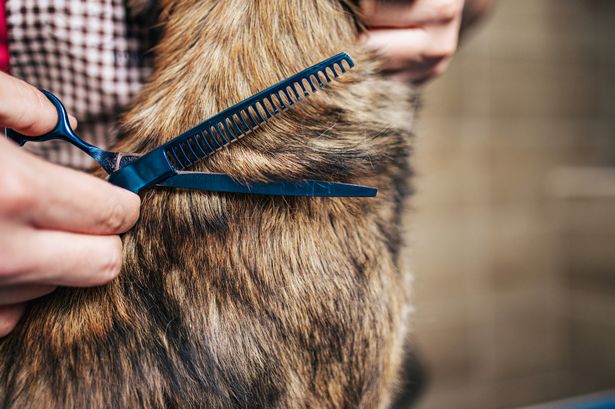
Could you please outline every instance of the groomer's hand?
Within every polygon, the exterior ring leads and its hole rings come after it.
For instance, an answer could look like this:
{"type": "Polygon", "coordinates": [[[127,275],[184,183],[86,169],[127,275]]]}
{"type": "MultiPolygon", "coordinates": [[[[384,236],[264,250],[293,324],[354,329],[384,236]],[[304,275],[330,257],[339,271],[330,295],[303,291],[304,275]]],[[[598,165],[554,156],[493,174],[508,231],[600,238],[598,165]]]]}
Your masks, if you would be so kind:
{"type": "Polygon", "coordinates": [[[396,77],[408,80],[417,85],[422,84],[444,72],[457,48],[464,4],[464,0],[361,0],[362,17],[369,30],[365,39],[368,46],[380,52],[385,61],[385,68],[396,77]]]}
{"type": "MultiPolygon", "coordinates": [[[[87,174],[52,164],[31,155],[0,135],[0,336],[4,336],[12,330],[21,316],[25,302],[53,291],[56,286],[95,286],[105,284],[118,275],[121,266],[122,252],[119,234],[128,230],[136,221],[139,214],[140,200],[138,196],[87,174]]],[[[56,110],[46,97],[35,88],[4,73],[0,73],[0,127],[13,128],[19,132],[30,135],[39,135],[50,131],[57,121],[56,110]]]]}

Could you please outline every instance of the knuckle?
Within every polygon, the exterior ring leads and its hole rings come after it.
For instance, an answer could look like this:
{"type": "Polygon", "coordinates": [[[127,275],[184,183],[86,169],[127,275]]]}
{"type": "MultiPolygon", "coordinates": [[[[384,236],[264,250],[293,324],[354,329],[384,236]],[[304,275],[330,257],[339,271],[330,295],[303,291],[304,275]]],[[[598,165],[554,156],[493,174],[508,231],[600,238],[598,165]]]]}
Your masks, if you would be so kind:
{"type": "MultiPolygon", "coordinates": [[[[50,122],[49,131],[57,121],[57,116],[56,111],[54,107],[44,94],[34,87],[28,86],[29,92],[33,101],[36,101],[37,108],[37,112],[44,113],[45,117],[50,117],[51,121],[50,122]]],[[[32,127],[36,126],[36,118],[33,122],[32,127]]]]}
{"type": "Polygon", "coordinates": [[[453,56],[456,52],[458,43],[456,38],[454,39],[444,41],[437,46],[433,48],[433,49],[426,53],[425,57],[432,59],[436,59],[443,60],[447,59],[453,56]]]}
{"type": "Polygon", "coordinates": [[[126,218],[126,213],[124,207],[121,203],[115,202],[107,206],[107,211],[103,213],[101,224],[104,231],[112,233],[120,233],[125,226],[126,218]]]}
{"type": "Polygon", "coordinates": [[[449,21],[454,19],[461,13],[460,0],[441,0],[435,7],[436,16],[437,14],[439,20],[444,21],[449,21]]]}
{"type": "Polygon", "coordinates": [[[449,60],[445,60],[441,62],[441,63],[434,67],[434,68],[432,71],[433,76],[436,77],[441,75],[445,72],[448,67],[449,60]]]}
{"type": "Polygon", "coordinates": [[[15,254],[14,249],[9,251],[5,245],[0,246],[0,283],[8,283],[23,280],[24,274],[28,274],[32,268],[31,264],[32,262],[30,258],[21,257],[15,254]]]}
{"type": "Polygon", "coordinates": [[[12,215],[31,209],[37,202],[37,197],[35,193],[36,189],[34,189],[27,177],[21,172],[7,174],[0,174],[0,211],[5,214],[12,215]]]}
{"type": "Polygon", "coordinates": [[[449,57],[453,55],[457,50],[458,46],[458,38],[455,34],[455,36],[453,36],[445,42],[444,41],[442,52],[448,56],[449,57]]]}
{"type": "Polygon", "coordinates": [[[118,237],[114,237],[112,241],[107,255],[103,262],[102,271],[102,277],[104,282],[108,282],[112,280],[119,275],[120,271],[121,271],[123,254],[122,249],[122,245],[121,241],[118,237]]]}
{"type": "Polygon", "coordinates": [[[130,198],[126,202],[127,205],[125,211],[125,220],[127,226],[133,226],[138,220],[140,212],[141,200],[139,196],[135,194],[130,193],[130,198]]]}
{"type": "Polygon", "coordinates": [[[15,262],[11,256],[6,254],[0,249],[0,283],[7,280],[14,276],[19,269],[15,262]]]}
{"type": "Polygon", "coordinates": [[[442,75],[445,71],[446,67],[444,66],[446,65],[440,64],[433,69],[433,76],[438,76],[442,75]]]}
{"type": "MultiPolygon", "coordinates": [[[[52,105],[43,94],[34,87],[23,82],[21,88],[25,98],[32,103],[34,107],[34,111],[40,115],[32,115],[32,113],[27,111],[20,112],[19,116],[16,118],[16,122],[20,124],[19,128],[20,132],[27,134],[36,134],[41,133],[40,126],[41,119],[41,114],[46,123],[48,119],[53,120],[55,112],[52,105]]],[[[49,128],[51,128],[54,122],[50,123],[49,128]]]]}

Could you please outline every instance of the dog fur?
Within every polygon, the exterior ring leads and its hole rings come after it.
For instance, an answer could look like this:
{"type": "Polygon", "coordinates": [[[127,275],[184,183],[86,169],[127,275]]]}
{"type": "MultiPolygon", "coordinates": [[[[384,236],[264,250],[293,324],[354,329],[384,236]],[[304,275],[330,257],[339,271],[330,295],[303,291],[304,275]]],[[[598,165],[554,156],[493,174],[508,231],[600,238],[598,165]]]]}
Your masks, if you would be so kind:
{"type": "Polygon", "coordinates": [[[374,199],[272,197],[151,189],[143,193],[140,222],[124,236],[124,263],[120,277],[107,286],[88,289],[62,288],[30,304],[25,317],[12,334],[0,340],[0,408],[379,408],[389,407],[395,390],[406,337],[407,279],[399,270],[400,218],[409,172],[407,163],[412,94],[405,86],[381,78],[375,58],[356,43],[361,30],[355,5],[341,0],[187,0],[163,3],[159,23],[163,34],[155,51],[155,71],[122,122],[123,140],[114,148],[127,152],[147,152],[202,120],[276,82],[340,51],[349,51],[357,67],[286,114],[199,164],[198,169],[227,173],[242,181],[322,179],[378,186],[380,194],[374,199]]]}

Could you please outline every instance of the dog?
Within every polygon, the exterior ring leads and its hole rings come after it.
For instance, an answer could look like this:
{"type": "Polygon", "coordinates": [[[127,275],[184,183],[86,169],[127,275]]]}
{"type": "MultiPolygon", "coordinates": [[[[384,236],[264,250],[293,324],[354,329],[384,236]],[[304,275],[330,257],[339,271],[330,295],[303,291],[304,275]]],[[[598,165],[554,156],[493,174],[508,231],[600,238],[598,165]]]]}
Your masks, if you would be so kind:
{"type": "Polygon", "coordinates": [[[242,140],[204,160],[196,168],[203,171],[224,172],[241,181],[320,179],[377,186],[378,198],[321,198],[281,197],[151,189],[142,193],[142,213],[136,226],[123,236],[124,262],[120,278],[101,288],[64,288],[30,303],[24,319],[11,334],[0,341],[0,407],[5,409],[54,408],[388,408],[394,399],[405,354],[409,311],[407,275],[400,271],[401,214],[408,189],[411,121],[415,98],[409,88],[381,77],[377,58],[356,41],[362,30],[357,4],[346,0],[174,0],[161,1],[158,25],[162,33],[155,55],[154,73],[121,121],[121,140],[112,150],[144,153],[227,107],[319,61],[345,50],[351,54],[357,67],[294,108],[242,140]]]}

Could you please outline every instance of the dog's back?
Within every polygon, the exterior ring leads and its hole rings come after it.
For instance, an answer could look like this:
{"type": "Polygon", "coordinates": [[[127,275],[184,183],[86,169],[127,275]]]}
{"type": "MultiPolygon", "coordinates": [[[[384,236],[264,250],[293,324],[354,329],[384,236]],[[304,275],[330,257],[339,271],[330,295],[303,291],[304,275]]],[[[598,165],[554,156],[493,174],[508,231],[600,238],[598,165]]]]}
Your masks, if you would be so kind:
{"type": "Polygon", "coordinates": [[[388,405],[402,356],[406,302],[404,278],[397,268],[400,212],[405,192],[408,118],[411,112],[408,89],[375,76],[372,59],[355,45],[358,27],[352,6],[335,0],[219,1],[187,0],[167,3],[162,14],[163,34],[156,55],[155,73],[124,120],[125,139],[117,148],[123,151],[146,151],[234,103],[318,61],[342,51],[350,51],[358,68],[292,111],[204,162],[200,169],[224,172],[245,180],[314,178],[365,184],[380,188],[377,199],[292,198],[153,190],[144,192],[141,217],[136,227],[124,236],[124,265],[121,277],[108,286],[90,289],[63,289],[30,304],[27,316],[13,333],[0,341],[0,407],[5,408],[198,408],[379,408],[388,405]]]}

